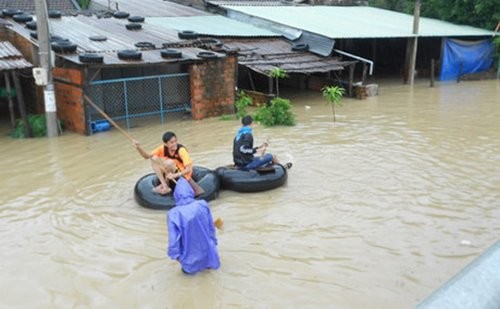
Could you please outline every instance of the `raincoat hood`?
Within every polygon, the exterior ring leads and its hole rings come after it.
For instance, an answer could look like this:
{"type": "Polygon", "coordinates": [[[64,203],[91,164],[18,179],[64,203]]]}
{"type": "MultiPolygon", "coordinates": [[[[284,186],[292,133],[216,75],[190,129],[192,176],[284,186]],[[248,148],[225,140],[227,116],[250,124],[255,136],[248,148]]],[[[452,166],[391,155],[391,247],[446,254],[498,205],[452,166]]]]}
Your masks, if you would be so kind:
{"type": "Polygon", "coordinates": [[[177,206],[185,205],[191,203],[195,201],[194,196],[194,191],[191,186],[185,178],[181,177],[177,180],[177,183],[174,192],[174,198],[177,206]]]}

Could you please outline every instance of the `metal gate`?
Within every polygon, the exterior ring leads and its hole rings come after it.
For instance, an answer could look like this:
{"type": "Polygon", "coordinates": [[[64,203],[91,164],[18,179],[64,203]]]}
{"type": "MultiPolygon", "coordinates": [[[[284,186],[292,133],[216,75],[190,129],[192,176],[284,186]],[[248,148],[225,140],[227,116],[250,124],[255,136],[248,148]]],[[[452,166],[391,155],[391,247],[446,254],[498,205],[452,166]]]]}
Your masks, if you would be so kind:
{"type": "MultiPolygon", "coordinates": [[[[190,111],[191,106],[190,99],[189,73],[178,73],[172,74],[103,80],[89,82],[88,95],[92,100],[98,106],[115,121],[121,120],[125,120],[127,128],[130,128],[132,118],[158,115],[161,119],[161,123],[164,123],[167,113],[182,113],[190,111]]],[[[91,124],[97,121],[104,119],[95,109],[91,108],[87,117],[89,132],[92,133],[91,124]]]]}

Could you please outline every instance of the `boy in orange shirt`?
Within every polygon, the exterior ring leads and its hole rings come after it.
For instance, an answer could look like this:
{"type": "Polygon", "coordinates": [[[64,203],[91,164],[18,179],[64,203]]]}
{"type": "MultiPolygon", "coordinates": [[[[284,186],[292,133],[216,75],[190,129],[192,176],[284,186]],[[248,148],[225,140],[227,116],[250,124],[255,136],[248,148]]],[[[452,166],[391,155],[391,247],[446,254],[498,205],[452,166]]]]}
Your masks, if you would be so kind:
{"type": "MultiPolygon", "coordinates": [[[[174,180],[182,176],[194,187],[192,178],[192,161],[186,148],[177,142],[177,138],[174,132],[165,132],[162,139],[163,140],[163,144],[159,146],[150,153],[145,152],[140,145],[138,141],[133,140],[133,144],[136,148],[141,156],[146,159],[151,159],[152,163],[152,167],[157,176],[160,181],[160,185],[155,188],[155,191],[161,194],[167,194],[172,191],[167,181],[168,180],[174,180]]],[[[201,189],[199,186],[195,189],[201,189]]],[[[198,195],[201,193],[197,191],[198,195]]]]}

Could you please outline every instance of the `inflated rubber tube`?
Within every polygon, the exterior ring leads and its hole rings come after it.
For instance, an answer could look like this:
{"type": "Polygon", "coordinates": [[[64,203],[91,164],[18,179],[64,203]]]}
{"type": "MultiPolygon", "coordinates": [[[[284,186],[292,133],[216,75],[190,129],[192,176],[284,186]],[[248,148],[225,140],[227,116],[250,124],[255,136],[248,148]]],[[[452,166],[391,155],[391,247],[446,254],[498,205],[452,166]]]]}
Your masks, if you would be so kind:
{"type": "MultiPolygon", "coordinates": [[[[165,210],[171,209],[175,206],[175,202],[172,192],[166,195],[162,195],[153,191],[154,188],[159,184],[159,180],[153,172],[140,178],[137,182],[134,188],[134,196],[136,201],[142,206],[146,208],[165,210]]],[[[210,169],[194,165],[192,178],[206,191],[195,199],[203,199],[207,201],[215,199],[218,195],[220,187],[220,180],[216,173],[210,169]]]]}
{"type": "Polygon", "coordinates": [[[222,189],[240,192],[257,192],[269,190],[282,186],[287,181],[287,170],[280,164],[274,164],[271,169],[267,168],[260,171],[243,171],[226,167],[220,167],[215,170],[220,179],[222,189]]]}
{"type": "Polygon", "coordinates": [[[83,63],[102,63],[103,61],[103,57],[104,56],[93,53],[87,53],[83,54],[80,54],[79,57],[79,61],[83,63]]]}
{"type": "Polygon", "coordinates": [[[14,21],[18,22],[23,23],[29,22],[33,20],[33,17],[31,15],[25,14],[17,14],[12,17],[14,21]]]}
{"type": "Polygon", "coordinates": [[[3,9],[2,12],[3,16],[8,17],[13,17],[15,15],[23,14],[23,11],[22,11],[18,9],[3,9]]]}
{"type": "Polygon", "coordinates": [[[142,25],[138,23],[128,23],[130,24],[126,24],[125,26],[127,30],[132,30],[130,31],[138,30],[142,29],[142,25]]]}
{"type": "Polygon", "coordinates": [[[62,14],[61,11],[55,10],[51,11],[49,11],[48,14],[49,18],[61,18],[62,14]]]}
{"type": "Polygon", "coordinates": [[[138,23],[143,22],[145,21],[145,17],[141,16],[130,16],[132,17],[128,17],[128,21],[134,23],[138,23]]]}
{"type": "Polygon", "coordinates": [[[36,21],[30,21],[25,24],[25,25],[27,29],[33,30],[37,30],[37,26],[36,21]]]}

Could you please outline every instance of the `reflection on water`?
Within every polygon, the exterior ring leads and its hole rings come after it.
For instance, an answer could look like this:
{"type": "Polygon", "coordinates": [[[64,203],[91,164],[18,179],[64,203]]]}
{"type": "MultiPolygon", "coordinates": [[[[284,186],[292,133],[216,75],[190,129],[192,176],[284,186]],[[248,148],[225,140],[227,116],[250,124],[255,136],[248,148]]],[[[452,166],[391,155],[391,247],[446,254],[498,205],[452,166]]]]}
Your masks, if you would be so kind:
{"type": "MultiPolygon", "coordinates": [[[[298,123],[295,127],[255,128],[256,143],[269,138],[271,151],[284,161],[294,161],[286,186],[269,192],[246,194],[224,191],[211,204],[214,215],[224,218],[226,229],[218,234],[222,266],[220,270],[187,277],[181,273],[177,264],[165,258],[166,244],[165,212],[143,209],[134,202],[132,190],[136,180],[149,171],[149,164],[140,158],[128,140],[115,130],[85,137],[68,133],[57,139],[13,140],[7,137],[0,137],[0,168],[2,172],[0,203],[0,273],[1,307],[75,307],[217,308],[224,307],[262,308],[287,307],[396,308],[412,307],[497,240],[500,233],[500,120],[499,84],[496,80],[442,85],[434,89],[420,84],[412,90],[408,86],[384,85],[379,96],[362,101],[346,99],[343,107],[337,109],[337,122],[333,126],[331,111],[319,93],[305,92],[287,94],[292,100],[298,123]]],[[[147,150],[155,147],[166,129],[174,130],[192,154],[195,164],[213,168],[231,163],[231,144],[239,122],[214,119],[199,121],[174,121],[164,125],[139,122],[129,131],[147,150]]]]}

